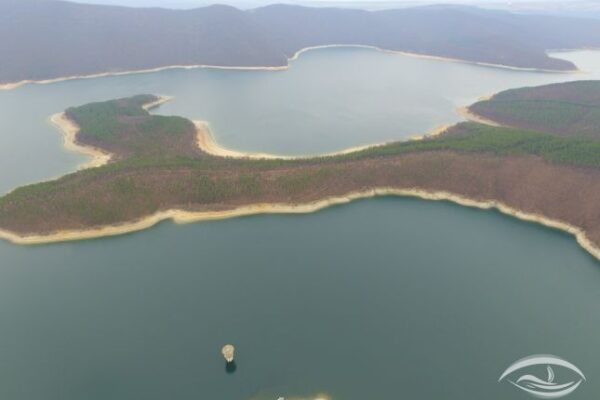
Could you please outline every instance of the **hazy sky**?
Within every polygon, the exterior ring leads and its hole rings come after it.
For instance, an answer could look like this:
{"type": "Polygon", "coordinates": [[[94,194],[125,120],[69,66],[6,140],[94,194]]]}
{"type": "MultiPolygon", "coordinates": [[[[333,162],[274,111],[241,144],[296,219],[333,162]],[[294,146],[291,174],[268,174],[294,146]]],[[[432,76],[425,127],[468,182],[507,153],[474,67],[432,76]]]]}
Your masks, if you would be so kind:
{"type": "Polygon", "coordinates": [[[429,4],[452,3],[478,5],[496,8],[519,10],[533,10],[556,11],[577,14],[582,14],[600,12],[600,0],[70,0],[75,2],[87,3],[121,5],[140,7],[193,8],[217,3],[226,4],[245,9],[258,7],[275,3],[287,3],[314,6],[328,6],[353,7],[367,9],[376,9],[393,8],[429,4]]]}
{"type": "Polygon", "coordinates": [[[322,5],[349,5],[372,6],[374,7],[400,5],[442,3],[477,3],[481,4],[500,3],[510,4],[519,3],[549,2],[558,3],[570,3],[581,2],[581,0],[271,0],[171,0],[73,0],[77,2],[86,3],[118,4],[132,6],[158,6],[178,8],[184,6],[204,5],[218,3],[234,3],[242,6],[246,5],[248,6],[265,5],[275,3],[292,3],[322,5]]]}
{"type": "Polygon", "coordinates": [[[391,5],[395,3],[399,3],[408,2],[412,3],[419,2],[426,2],[426,0],[321,0],[275,0],[271,1],[265,0],[73,0],[78,2],[89,3],[118,4],[132,6],[159,6],[177,8],[184,6],[205,5],[219,3],[233,3],[237,5],[251,7],[276,3],[297,3],[308,4],[312,3],[319,4],[327,4],[338,5],[348,3],[360,4],[371,3],[374,5],[391,5]]]}

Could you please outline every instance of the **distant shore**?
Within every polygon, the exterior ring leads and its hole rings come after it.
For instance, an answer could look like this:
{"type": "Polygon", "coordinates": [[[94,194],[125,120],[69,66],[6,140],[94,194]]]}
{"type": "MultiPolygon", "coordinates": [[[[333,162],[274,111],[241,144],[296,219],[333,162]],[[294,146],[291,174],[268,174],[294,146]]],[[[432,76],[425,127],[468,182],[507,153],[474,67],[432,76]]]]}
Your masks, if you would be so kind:
{"type": "Polygon", "coordinates": [[[145,69],[124,71],[99,73],[86,75],[78,75],[39,80],[24,80],[16,82],[6,83],[0,84],[0,90],[12,90],[28,84],[50,84],[73,80],[88,79],[138,74],[144,74],[176,69],[198,69],[202,68],[211,69],[236,70],[274,70],[283,70],[288,68],[288,66],[260,66],[254,67],[250,66],[246,67],[230,66],[200,65],[175,65],[145,69]]]}
{"type": "MultiPolygon", "coordinates": [[[[487,67],[505,69],[520,71],[543,72],[552,73],[564,73],[564,74],[581,72],[578,68],[571,70],[558,70],[528,67],[518,67],[501,64],[473,61],[456,58],[431,55],[420,53],[410,52],[398,50],[392,50],[370,45],[348,44],[333,44],[329,45],[322,45],[306,47],[297,51],[288,61],[295,61],[302,53],[313,50],[344,47],[351,48],[362,48],[375,50],[380,52],[406,56],[409,57],[434,60],[458,63],[487,67]]],[[[566,52],[569,50],[564,50],[561,52],[566,52]]],[[[571,51],[577,50],[576,48],[571,51]]]]}
{"type": "Polygon", "coordinates": [[[455,58],[446,57],[401,51],[385,49],[375,46],[368,45],[338,44],[332,44],[328,45],[310,46],[296,51],[287,61],[286,65],[276,66],[225,66],[205,64],[189,65],[174,65],[144,69],[113,72],[107,72],[84,75],[78,75],[39,80],[25,80],[14,82],[0,83],[0,90],[12,90],[27,84],[49,84],[72,80],[85,79],[127,75],[151,73],[174,69],[215,69],[249,71],[280,71],[289,69],[292,61],[297,60],[301,54],[309,51],[330,48],[361,48],[370,49],[386,53],[401,55],[410,57],[444,61],[496,68],[524,71],[555,73],[571,73],[582,72],[578,69],[570,70],[558,70],[534,68],[509,66],[507,65],[472,61],[455,58]]]}

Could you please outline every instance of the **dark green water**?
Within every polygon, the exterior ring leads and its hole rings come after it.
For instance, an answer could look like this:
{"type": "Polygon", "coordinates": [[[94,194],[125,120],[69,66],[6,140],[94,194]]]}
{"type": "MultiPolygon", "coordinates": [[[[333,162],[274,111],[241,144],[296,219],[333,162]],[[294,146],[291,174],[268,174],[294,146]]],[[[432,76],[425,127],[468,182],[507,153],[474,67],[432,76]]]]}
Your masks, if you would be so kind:
{"type": "Polygon", "coordinates": [[[386,198],[359,202],[306,216],[261,216],[181,226],[165,223],[150,231],[114,238],[47,246],[23,247],[0,243],[3,264],[0,279],[0,398],[10,399],[247,399],[262,391],[280,395],[326,392],[336,399],[381,399],[398,398],[503,400],[525,398],[512,387],[495,382],[503,370],[516,359],[534,353],[556,353],[578,364],[589,379],[571,398],[590,399],[600,391],[600,360],[596,352],[600,328],[600,266],[566,235],[489,212],[467,209],[455,205],[407,199],[386,198]],[[219,349],[226,342],[236,343],[238,371],[227,375],[219,349]]]}
{"type": "MultiPolygon", "coordinates": [[[[424,399],[526,399],[510,384],[496,382],[503,370],[516,359],[535,353],[555,353],[579,366],[588,379],[570,398],[595,399],[600,391],[600,359],[597,351],[600,334],[600,264],[584,252],[570,236],[492,212],[469,209],[446,203],[397,198],[378,198],[332,208],[314,214],[258,216],[180,226],[167,223],[137,234],[82,242],[26,247],[0,242],[0,399],[31,400],[275,399],[279,396],[325,394],[343,400],[424,399]],[[237,346],[237,371],[228,375],[219,348],[229,341],[237,346]]],[[[340,84],[331,72],[343,64],[360,65],[353,74],[380,80],[365,65],[377,65],[391,77],[426,68],[436,69],[433,80],[458,73],[473,98],[488,92],[488,88],[573,78],[565,75],[531,74],[392,56],[363,50],[338,50],[308,53],[286,73],[236,73],[224,71],[183,71],[25,87],[12,92],[0,92],[1,189],[69,171],[83,159],[60,150],[60,137],[45,124],[44,117],[69,105],[139,92],[155,92],[193,97],[195,103],[177,101],[159,111],[209,119],[202,106],[212,103],[218,134],[243,123],[225,113],[251,120],[257,97],[270,95],[300,79],[331,83],[320,86],[322,103],[304,104],[316,117],[312,124],[336,122],[326,111],[359,109],[371,103],[370,122],[389,129],[384,132],[344,131],[343,121],[332,139],[297,135],[304,113],[301,107],[288,112],[290,129],[282,133],[275,123],[253,123],[248,130],[228,138],[240,148],[256,139],[256,149],[275,151],[267,146],[277,136],[281,147],[293,153],[295,144],[323,151],[355,144],[352,140],[377,141],[395,133],[397,139],[432,124],[428,116],[449,117],[459,95],[451,90],[422,105],[423,113],[413,127],[395,131],[416,109],[410,109],[409,97],[386,86],[359,100],[336,94],[332,87],[340,84]],[[220,107],[214,106],[216,88],[205,99],[206,87],[237,88],[238,105],[233,92],[224,93],[220,107]],[[441,110],[432,108],[435,102],[447,103],[441,110]],[[390,120],[396,109],[400,121],[390,120]]],[[[283,112],[285,101],[262,98],[265,114],[283,112]]],[[[600,67],[600,56],[587,52],[573,55],[600,67]]]]}

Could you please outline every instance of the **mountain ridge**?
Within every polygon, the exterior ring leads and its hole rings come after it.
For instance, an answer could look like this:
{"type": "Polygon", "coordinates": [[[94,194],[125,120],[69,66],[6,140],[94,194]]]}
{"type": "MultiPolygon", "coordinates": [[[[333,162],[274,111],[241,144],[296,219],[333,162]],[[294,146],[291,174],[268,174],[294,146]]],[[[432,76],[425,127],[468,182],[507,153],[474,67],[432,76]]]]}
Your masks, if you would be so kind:
{"type": "Polygon", "coordinates": [[[328,45],[366,45],[388,50],[462,60],[468,62],[501,65],[510,67],[565,71],[577,69],[571,62],[549,57],[545,52],[552,49],[600,47],[600,21],[584,19],[512,14],[504,11],[494,11],[470,7],[419,7],[393,10],[371,11],[335,8],[313,8],[278,4],[245,11],[230,6],[216,5],[188,10],[177,10],[81,4],[58,0],[1,0],[0,5],[0,54],[4,55],[0,68],[0,84],[153,69],[172,66],[285,67],[291,57],[303,48],[328,45]]]}

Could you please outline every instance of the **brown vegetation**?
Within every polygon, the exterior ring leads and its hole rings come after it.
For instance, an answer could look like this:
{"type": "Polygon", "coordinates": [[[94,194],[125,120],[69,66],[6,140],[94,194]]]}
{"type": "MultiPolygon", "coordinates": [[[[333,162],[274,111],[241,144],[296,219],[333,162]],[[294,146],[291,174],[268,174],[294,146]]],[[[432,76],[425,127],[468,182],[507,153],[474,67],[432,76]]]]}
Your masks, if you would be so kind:
{"type": "Polygon", "coordinates": [[[515,67],[560,70],[572,70],[576,67],[569,61],[549,57],[545,52],[550,49],[600,47],[600,21],[562,17],[520,15],[497,11],[458,6],[421,7],[373,12],[354,10],[315,8],[275,5],[244,12],[229,6],[214,6],[191,10],[176,10],[116,7],[49,0],[0,0],[0,84],[32,80],[38,81],[67,77],[146,70],[174,66],[206,65],[248,67],[283,67],[296,52],[310,46],[341,44],[369,45],[384,49],[515,67]]]}
{"type": "Polygon", "coordinates": [[[48,235],[66,231],[86,231],[110,225],[120,225],[140,220],[156,213],[174,209],[201,212],[233,210],[253,204],[302,204],[384,188],[448,193],[481,202],[496,202],[529,214],[539,215],[582,229],[593,243],[600,245],[600,141],[593,139],[568,139],[536,132],[493,127],[472,123],[459,124],[440,137],[384,145],[343,155],[293,160],[255,160],[218,157],[207,154],[197,147],[195,126],[184,118],[149,115],[141,106],[157,99],[153,96],[137,96],[132,98],[91,104],[67,110],[67,115],[81,126],[78,142],[114,152],[116,156],[106,165],[76,172],[53,181],[22,187],[0,198],[0,230],[21,236],[48,235]]]}

